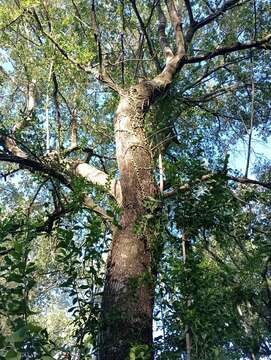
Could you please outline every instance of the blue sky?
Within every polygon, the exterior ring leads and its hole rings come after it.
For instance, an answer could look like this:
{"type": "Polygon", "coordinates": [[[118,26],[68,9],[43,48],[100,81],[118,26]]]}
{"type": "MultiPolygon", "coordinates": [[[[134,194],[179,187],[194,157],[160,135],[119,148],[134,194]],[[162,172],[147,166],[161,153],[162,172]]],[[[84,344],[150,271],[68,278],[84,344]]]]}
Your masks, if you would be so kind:
{"type": "MultiPolygon", "coordinates": [[[[252,146],[250,162],[249,175],[250,178],[255,178],[255,174],[253,172],[253,168],[256,163],[261,159],[271,160],[271,137],[270,135],[265,143],[260,137],[255,134],[252,138],[252,146]]],[[[248,146],[247,143],[248,143],[247,139],[240,139],[231,149],[229,163],[231,169],[240,171],[244,176],[246,166],[247,150],[248,146]]]]}

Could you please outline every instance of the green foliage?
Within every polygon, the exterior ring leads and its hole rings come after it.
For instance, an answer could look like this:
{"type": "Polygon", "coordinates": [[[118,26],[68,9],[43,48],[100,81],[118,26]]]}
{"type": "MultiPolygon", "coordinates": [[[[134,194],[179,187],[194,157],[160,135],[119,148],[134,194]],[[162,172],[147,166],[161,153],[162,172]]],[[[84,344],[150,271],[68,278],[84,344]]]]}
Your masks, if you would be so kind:
{"type": "MultiPolygon", "coordinates": [[[[200,198],[196,195],[190,194],[189,201],[182,201],[183,209],[176,208],[174,225],[171,230],[172,238],[166,246],[164,268],[161,272],[157,290],[160,301],[157,306],[158,316],[166,332],[161,357],[165,353],[168,357],[172,350],[172,356],[185,347],[185,335],[188,330],[194,341],[192,359],[238,359],[249,354],[260,352],[259,345],[262,341],[269,341],[268,304],[263,301],[268,287],[266,280],[266,265],[268,268],[270,247],[266,242],[270,230],[262,232],[260,228],[265,227],[265,215],[259,216],[259,210],[269,202],[267,192],[256,193],[248,189],[239,189],[238,198],[225,187],[222,182],[215,196],[212,190],[200,198]],[[182,242],[185,236],[186,241],[186,262],[183,257],[182,242]],[[184,215],[189,213],[190,217],[186,219],[184,215]],[[182,229],[183,234],[176,229],[182,229]]],[[[212,188],[214,184],[205,185],[212,188]]]]}
{"type": "Polygon", "coordinates": [[[151,358],[150,349],[145,345],[136,345],[131,348],[129,356],[129,360],[147,360],[151,358]]]}
{"type": "MultiPolygon", "coordinates": [[[[107,193],[110,187],[110,179],[119,178],[113,120],[119,98],[96,79],[94,75],[81,71],[80,67],[87,67],[95,72],[99,67],[99,55],[90,0],[67,1],[3,0],[0,6],[0,81],[1,93],[0,116],[0,154],[9,154],[1,137],[10,134],[30,158],[45,166],[50,165],[69,180],[69,186],[64,185],[51,174],[39,173],[28,167],[11,163],[1,163],[0,182],[0,359],[91,359],[97,352],[99,339],[101,302],[106,266],[106,259],[115,227],[121,228],[119,221],[123,209],[107,193]],[[108,174],[108,184],[104,187],[89,183],[74,174],[75,163],[86,162],[90,160],[91,164],[108,174]],[[85,195],[91,196],[112,220],[112,224],[84,206],[85,195]],[[77,148],[70,151],[72,119],[77,115],[77,148]],[[30,114],[26,111],[30,85],[34,85],[35,108],[30,114]],[[14,125],[24,124],[13,134],[14,125]],[[52,160],[48,155],[48,150],[55,154],[52,160]],[[46,149],[47,134],[50,148],[46,149]]],[[[155,280],[153,274],[157,275],[154,321],[154,349],[136,343],[130,350],[130,359],[149,359],[152,350],[157,359],[187,359],[187,334],[191,342],[191,360],[217,360],[264,359],[270,356],[270,235],[270,191],[257,186],[228,181],[227,174],[242,176],[241,172],[231,169],[232,148],[242,140],[247,141],[254,109],[252,136],[268,141],[270,133],[270,54],[264,48],[228,54],[184,67],[163,98],[153,105],[145,118],[145,130],[151,145],[154,177],[158,182],[162,175],[165,194],[175,189],[175,196],[159,196],[145,200],[145,213],[136,223],[134,231],[146,237],[152,253],[153,267],[131,282],[132,287],[155,280]],[[164,173],[160,174],[157,164],[159,153],[162,157],[164,173]],[[255,86],[255,99],[252,107],[252,79],[255,86]]],[[[104,64],[112,79],[125,89],[145,78],[157,76],[156,56],[162,68],[165,61],[158,37],[156,1],[135,1],[149,39],[143,33],[130,0],[96,1],[95,6],[104,64]]],[[[216,48],[261,38],[270,32],[270,5],[268,0],[243,1],[197,32],[188,51],[189,56],[203,54],[216,48]]],[[[222,1],[191,1],[195,21],[211,15],[222,1]]],[[[270,159],[258,159],[251,174],[259,180],[270,184],[270,159]]],[[[184,1],[175,1],[181,7],[183,28],[188,29],[189,20],[184,1]]],[[[174,42],[173,30],[168,25],[166,30],[170,44],[174,42]]]]}

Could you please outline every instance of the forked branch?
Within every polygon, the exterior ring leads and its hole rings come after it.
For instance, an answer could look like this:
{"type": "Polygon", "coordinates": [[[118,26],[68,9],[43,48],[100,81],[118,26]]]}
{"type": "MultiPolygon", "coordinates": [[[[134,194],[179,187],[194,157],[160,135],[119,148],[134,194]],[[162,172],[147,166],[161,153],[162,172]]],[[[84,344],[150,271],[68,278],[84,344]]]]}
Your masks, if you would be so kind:
{"type": "MultiPolygon", "coordinates": [[[[49,39],[55,47],[62,55],[66,59],[72,64],[81,70],[88,74],[92,74],[95,78],[99,80],[107,86],[118,93],[121,94],[123,91],[113,80],[105,71],[102,60],[102,54],[101,49],[100,42],[98,42],[99,70],[97,71],[94,66],[86,65],[82,64],[72,57],[68,53],[59,43],[51,33],[47,32],[44,28],[40,19],[36,11],[33,9],[30,13],[34,18],[37,24],[39,29],[43,35],[49,39]]],[[[96,40],[98,41],[98,36],[96,40]]]]}
{"type": "Polygon", "coordinates": [[[161,66],[158,59],[157,55],[153,48],[153,45],[148,34],[146,26],[138,10],[135,0],[130,0],[132,6],[137,18],[140,25],[141,30],[147,42],[148,49],[151,56],[154,60],[158,72],[162,71],[161,70],[161,66]]]}
{"type": "Polygon", "coordinates": [[[192,11],[189,0],[186,0],[185,2],[189,15],[190,21],[190,25],[186,33],[185,38],[185,39],[188,45],[191,42],[193,37],[197,30],[198,30],[203,27],[212,22],[227,11],[238,5],[243,5],[241,4],[245,3],[240,0],[229,0],[224,2],[218,9],[208,16],[201,20],[196,22],[193,18],[192,11]]]}
{"type": "MultiPolygon", "coordinates": [[[[0,153],[0,161],[18,164],[22,168],[29,170],[33,172],[37,171],[50,176],[53,178],[57,179],[63,184],[71,190],[74,191],[72,183],[68,176],[63,175],[62,171],[59,171],[43,162],[32,159],[20,157],[15,155],[0,153]]],[[[95,212],[101,216],[105,220],[111,220],[111,216],[107,215],[106,211],[96,204],[94,200],[90,196],[86,195],[83,198],[83,206],[95,212]]]]}

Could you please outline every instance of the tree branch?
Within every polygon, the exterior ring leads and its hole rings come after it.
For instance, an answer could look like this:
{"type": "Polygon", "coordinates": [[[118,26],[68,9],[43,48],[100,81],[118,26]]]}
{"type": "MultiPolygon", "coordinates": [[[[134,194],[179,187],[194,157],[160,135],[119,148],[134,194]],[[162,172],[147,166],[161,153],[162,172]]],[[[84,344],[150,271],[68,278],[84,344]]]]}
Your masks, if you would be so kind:
{"type": "Polygon", "coordinates": [[[223,55],[231,53],[237,51],[249,49],[254,48],[265,48],[265,46],[271,39],[271,34],[268,34],[263,38],[259,40],[252,41],[244,43],[240,43],[238,42],[232,45],[219,47],[213,51],[211,51],[205,54],[197,56],[189,56],[185,58],[185,56],[182,60],[182,64],[186,64],[197,63],[211,59],[216,57],[220,55],[223,55]]]}
{"type": "Polygon", "coordinates": [[[7,24],[5,25],[1,28],[0,29],[1,32],[5,31],[8,28],[24,16],[25,12],[25,10],[23,10],[22,13],[19,14],[16,18],[12,20],[7,24]]]}
{"type": "Polygon", "coordinates": [[[77,113],[76,109],[73,109],[71,115],[71,120],[70,124],[71,134],[70,140],[71,146],[70,144],[70,149],[73,149],[77,147],[77,113]]]}
{"type": "Polygon", "coordinates": [[[0,134],[0,145],[2,145],[4,149],[4,150],[13,155],[26,159],[28,156],[25,151],[18,147],[16,142],[14,138],[8,135],[4,134],[0,134]]]}
{"type": "Polygon", "coordinates": [[[59,180],[65,185],[70,188],[70,183],[66,177],[61,173],[54,169],[53,169],[44,163],[39,161],[19,156],[11,154],[0,153],[0,161],[8,162],[11,163],[15,163],[19,165],[23,168],[27,169],[31,171],[38,171],[45,174],[49,175],[59,180]]]}
{"type": "MultiPolygon", "coordinates": [[[[184,64],[181,60],[182,60],[185,54],[180,51],[175,55],[169,46],[165,31],[167,24],[166,18],[161,6],[161,2],[159,0],[157,5],[158,17],[158,32],[160,45],[163,51],[165,57],[166,63],[164,68],[162,72],[154,78],[152,80],[152,84],[160,93],[164,94],[166,89],[171,83],[176,72],[181,69],[184,64]]],[[[176,42],[179,37],[175,31],[176,37],[176,42]]],[[[177,15],[176,25],[178,28],[177,24],[178,16],[177,15]]],[[[172,14],[173,18],[175,19],[175,15],[172,14]]],[[[172,11],[174,12],[174,6],[172,11]]],[[[179,29],[176,30],[179,31],[179,29]]]]}
{"type": "Polygon", "coordinates": [[[170,19],[175,35],[176,44],[177,52],[178,55],[184,54],[186,50],[185,41],[182,28],[182,20],[179,14],[178,14],[176,6],[174,0],[166,0],[166,4],[167,6],[170,19]]]}
{"type": "Polygon", "coordinates": [[[160,1],[158,1],[157,9],[158,11],[158,29],[159,39],[160,45],[164,53],[166,48],[169,48],[169,46],[165,32],[166,27],[167,25],[167,21],[164,13],[162,9],[160,1]]]}
{"type": "Polygon", "coordinates": [[[12,175],[20,170],[21,169],[17,168],[16,169],[8,171],[9,172],[4,173],[0,173],[0,178],[1,178],[5,179],[3,180],[6,181],[8,176],[12,176],[12,175]]]}
{"type": "Polygon", "coordinates": [[[70,56],[52,35],[45,30],[35,10],[32,10],[31,14],[33,15],[38,25],[38,27],[42,34],[46,37],[54,44],[56,48],[63,56],[65,58],[71,63],[78,68],[88,74],[92,74],[94,77],[102,82],[110,88],[120,94],[122,94],[123,90],[117,85],[105,71],[102,67],[101,64],[102,66],[101,60],[102,62],[101,51],[99,54],[99,71],[95,71],[95,69],[93,66],[89,66],[83,65],[70,56]]]}
{"type": "Polygon", "coordinates": [[[165,198],[169,198],[176,195],[181,192],[181,193],[186,192],[190,190],[195,186],[203,182],[204,182],[211,180],[215,180],[216,176],[222,175],[224,176],[226,181],[232,181],[244,184],[249,184],[261,186],[268,189],[271,189],[271,183],[267,183],[252,179],[244,178],[246,177],[236,177],[231,175],[210,173],[210,174],[203,175],[202,177],[192,182],[184,184],[177,189],[169,190],[171,191],[164,192],[163,197],[165,198]]]}
{"type": "Polygon", "coordinates": [[[22,111],[23,117],[22,121],[18,122],[13,126],[12,131],[13,134],[27,126],[33,115],[35,108],[36,99],[35,98],[35,93],[36,81],[32,79],[28,82],[27,86],[26,97],[26,102],[24,110],[22,111]]]}
{"type": "Polygon", "coordinates": [[[84,207],[95,212],[99,215],[105,220],[107,221],[111,221],[113,220],[111,216],[108,215],[104,209],[97,205],[93,199],[89,196],[85,196],[83,200],[83,203],[84,207]]]}
{"type": "MultiPolygon", "coordinates": [[[[21,148],[17,146],[16,139],[9,136],[0,136],[0,145],[2,141],[3,146],[10,154],[0,153],[0,161],[4,161],[18,164],[24,168],[42,172],[60,180],[64,184],[70,188],[72,188],[69,176],[65,177],[62,171],[55,170],[58,166],[48,166],[47,163],[53,160],[52,153],[48,153],[42,158],[31,159],[26,152],[24,152],[21,148]]],[[[109,185],[109,194],[115,198],[120,205],[122,200],[120,182],[114,179],[110,181],[109,175],[89,164],[70,160],[66,160],[68,166],[70,166],[74,175],[79,175],[91,183],[105,187],[109,185]]],[[[71,148],[68,152],[72,152],[71,148]]]]}
{"type": "Polygon", "coordinates": [[[96,15],[95,2],[95,0],[92,0],[91,9],[91,14],[92,24],[94,36],[97,46],[98,52],[98,56],[100,72],[101,74],[103,71],[103,58],[101,45],[100,38],[100,32],[98,26],[96,15]]]}
{"type": "Polygon", "coordinates": [[[191,89],[202,83],[203,80],[208,81],[210,80],[209,77],[218,71],[222,69],[225,69],[229,71],[229,66],[236,63],[240,63],[240,61],[248,59],[250,57],[241,57],[228,62],[227,62],[210,69],[208,65],[203,75],[199,76],[192,84],[190,84],[182,90],[182,94],[191,89]]]}
{"type": "Polygon", "coordinates": [[[193,26],[195,21],[193,15],[193,13],[191,5],[190,0],[184,0],[185,5],[188,13],[190,24],[191,25],[193,26]]]}
{"type": "Polygon", "coordinates": [[[120,183],[119,181],[114,179],[112,180],[111,181],[109,175],[102,171],[89,164],[85,163],[80,163],[76,162],[78,163],[74,166],[74,174],[79,175],[89,182],[103,187],[109,187],[109,193],[116,199],[119,204],[121,204],[122,198],[120,183]]]}
{"type": "Polygon", "coordinates": [[[206,92],[206,94],[198,98],[188,97],[183,97],[182,95],[182,99],[187,103],[193,103],[193,104],[197,103],[201,103],[208,102],[211,100],[215,99],[220,96],[225,94],[226,93],[232,93],[239,89],[246,88],[248,84],[240,83],[236,83],[228,86],[218,88],[211,92],[206,92]]]}
{"type": "Polygon", "coordinates": [[[55,109],[55,115],[57,127],[58,146],[59,149],[61,149],[62,143],[61,135],[62,137],[61,131],[62,133],[61,124],[61,116],[59,98],[59,90],[57,78],[55,73],[53,70],[52,75],[52,77],[54,89],[53,90],[53,94],[55,109]]]}
{"type": "MultiPolygon", "coordinates": [[[[224,14],[227,11],[238,5],[242,5],[244,3],[240,3],[240,0],[227,0],[229,1],[225,1],[223,5],[210,15],[200,21],[196,22],[191,22],[190,14],[189,16],[190,20],[190,24],[191,24],[186,33],[185,38],[187,43],[190,43],[196,31],[201,28],[210,23],[220,16],[224,14]]],[[[186,3],[188,2],[189,4],[189,1],[185,1],[186,3]]]]}
{"type": "MultiPolygon", "coordinates": [[[[3,67],[3,66],[0,65],[0,72],[7,78],[15,85],[17,86],[18,84],[16,82],[15,78],[6,71],[3,67]]],[[[23,91],[21,88],[20,90],[23,92],[23,91]]]]}
{"type": "MultiPolygon", "coordinates": [[[[60,172],[56,170],[42,162],[37,161],[32,159],[24,158],[17,156],[0,153],[0,161],[1,161],[19,164],[23,168],[27,169],[31,171],[37,171],[53,177],[54,178],[59,180],[63,184],[73,191],[74,190],[71,181],[60,172]]],[[[110,221],[111,217],[107,215],[106,211],[96,204],[93,199],[89,195],[85,195],[83,199],[83,205],[87,208],[92,210],[98,214],[102,216],[102,218],[110,221]]],[[[103,181],[102,174],[100,174],[98,169],[97,171],[98,181],[103,181]]],[[[113,190],[117,193],[119,189],[116,183],[116,188],[113,190]]],[[[90,182],[95,183],[94,181],[90,182]]]]}
{"type": "Polygon", "coordinates": [[[146,27],[138,10],[136,5],[136,1],[134,0],[130,0],[131,3],[134,11],[138,20],[141,29],[146,39],[149,51],[151,56],[154,60],[158,72],[162,71],[161,70],[161,66],[158,59],[156,52],[154,52],[152,43],[147,32],[146,27]]]}
{"type": "Polygon", "coordinates": [[[71,57],[69,55],[63,48],[56,40],[52,35],[45,30],[38,16],[36,11],[33,9],[31,13],[34,17],[37,23],[38,27],[42,34],[50,40],[55,46],[62,55],[70,62],[81,70],[86,71],[86,68],[81,64],[71,57]]]}
{"type": "Polygon", "coordinates": [[[271,183],[262,182],[257,180],[251,179],[244,177],[237,177],[229,175],[226,175],[226,179],[230,181],[232,181],[244,184],[249,184],[261,186],[268,189],[271,189],[271,183]]]}

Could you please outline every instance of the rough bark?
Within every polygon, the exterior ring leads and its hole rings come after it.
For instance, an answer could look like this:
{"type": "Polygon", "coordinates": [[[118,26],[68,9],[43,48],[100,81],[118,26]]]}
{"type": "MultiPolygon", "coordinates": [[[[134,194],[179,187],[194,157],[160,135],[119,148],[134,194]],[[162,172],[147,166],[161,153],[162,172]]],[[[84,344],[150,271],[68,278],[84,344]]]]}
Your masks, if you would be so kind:
{"type": "MultiPolygon", "coordinates": [[[[174,0],[165,1],[169,17],[164,15],[162,1],[153,1],[153,9],[157,6],[158,16],[158,35],[165,58],[165,66],[162,72],[151,80],[147,80],[131,88],[127,93],[108,76],[103,58],[99,25],[96,18],[95,2],[92,1],[91,12],[94,38],[97,44],[98,66],[84,65],[79,62],[61,46],[51,32],[47,32],[39,11],[33,8],[26,11],[36,22],[35,26],[43,36],[49,39],[62,56],[79,69],[99,80],[121,96],[115,119],[116,149],[120,181],[110,181],[108,175],[88,164],[79,161],[74,164],[66,162],[73,174],[81,176],[91,183],[107,187],[109,194],[115,198],[122,208],[121,227],[114,229],[111,253],[108,262],[102,309],[104,330],[101,342],[101,359],[126,359],[132,345],[152,345],[152,317],[154,282],[155,274],[153,270],[150,229],[136,233],[135,228],[146,212],[143,201],[150,196],[154,196],[157,190],[152,177],[153,171],[152,157],[144,129],[144,115],[156,98],[164,94],[175,76],[185,64],[199,63],[223,55],[246,49],[267,47],[271,39],[271,33],[261,39],[218,47],[209,52],[190,57],[186,52],[196,32],[242,2],[238,0],[228,0],[205,18],[195,19],[193,15],[193,3],[188,0],[184,1],[189,17],[189,27],[184,35],[182,25],[186,23],[178,12],[174,0]],[[175,36],[175,53],[171,47],[166,34],[168,17],[175,36]]],[[[34,157],[18,145],[15,137],[5,135],[0,138],[4,151],[0,156],[0,160],[18,164],[23,168],[41,172],[59,180],[72,190],[71,176],[57,167],[51,164],[49,153],[41,159],[34,157]]],[[[160,62],[147,31],[148,26],[144,23],[134,0],[130,0],[147,43],[151,57],[155,60],[156,68],[161,71],[160,62]]],[[[35,82],[31,81],[28,87],[28,94],[26,120],[30,119],[35,106],[35,82]]],[[[87,195],[83,200],[84,205],[97,213],[105,220],[109,220],[109,216],[87,195]]],[[[227,180],[271,186],[253,180],[227,176],[227,180]]],[[[186,191],[194,184],[188,184],[178,189],[166,192],[165,197],[173,196],[178,191],[186,191]]],[[[76,123],[73,123],[71,142],[71,151],[76,148],[76,123]]],[[[14,126],[13,135],[25,125],[26,121],[14,126]]],[[[1,66],[0,70],[6,77],[10,77],[1,66]]],[[[53,216],[61,216],[57,213],[53,216]]]]}
{"type": "MultiPolygon", "coordinates": [[[[181,66],[182,54],[174,55],[171,51],[167,51],[165,68],[161,73],[151,80],[145,80],[130,88],[126,93],[122,93],[114,121],[116,154],[120,176],[120,184],[122,196],[122,215],[120,221],[121,228],[114,231],[111,252],[107,262],[106,280],[102,304],[102,318],[103,328],[100,346],[100,360],[124,360],[129,358],[129,352],[133,346],[145,346],[151,350],[152,344],[152,320],[155,274],[155,264],[152,258],[151,229],[136,232],[136,226],[147,211],[143,202],[149,197],[154,197],[158,190],[153,178],[153,161],[150,146],[144,130],[144,116],[156,99],[164,95],[171,83],[176,72],[181,66]]],[[[145,358],[152,358],[151,351],[145,358]]]]}
{"type": "Polygon", "coordinates": [[[102,307],[104,328],[100,356],[100,360],[123,360],[128,358],[130,350],[133,345],[143,345],[152,346],[152,317],[154,285],[152,267],[152,254],[149,236],[146,231],[136,232],[136,225],[145,212],[144,201],[150,196],[154,196],[157,190],[152,177],[153,165],[150,148],[144,130],[144,114],[150,105],[150,91],[143,83],[131,88],[126,95],[121,98],[115,118],[116,153],[120,174],[120,180],[122,195],[122,214],[120,222],[121,227],[114,231],[111,252],[108,261],[107,267],[106,282],[102,307]]]}

